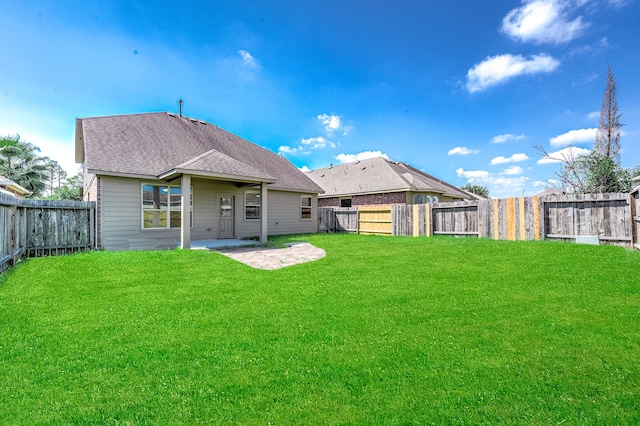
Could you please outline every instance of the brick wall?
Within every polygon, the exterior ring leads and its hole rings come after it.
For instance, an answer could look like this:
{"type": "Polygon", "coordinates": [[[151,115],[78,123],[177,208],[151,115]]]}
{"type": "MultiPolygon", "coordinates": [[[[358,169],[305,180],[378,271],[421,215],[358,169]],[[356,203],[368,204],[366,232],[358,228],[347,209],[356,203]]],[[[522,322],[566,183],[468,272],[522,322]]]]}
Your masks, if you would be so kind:
{"type": "Polygon", "coordinates": [[[406,204],[406,197],[405,192],[392,192],[394,193],[389,193],[371,194],[355,196],[352,199],[352,206],[368,205],[391,204],[406,204]]]}
{"type": "Polygon", "coordinates": [[[339,197],[333,197],[329,198],[318,198],[318,207],[340,207],[340,202],[339,197]]]}
{"type": "MultiPolygon", "coordinates": [[[[367,195],[356,195],[352,197],[352,207],[367,205],[403,204],[406,204],[406,192],[394,192],[392,193],[366,194],[367,195]]],[[[319,198],[318,203],[318,207],[340,207],[340,197],[331,197],[329,198],[319,198]]]]}

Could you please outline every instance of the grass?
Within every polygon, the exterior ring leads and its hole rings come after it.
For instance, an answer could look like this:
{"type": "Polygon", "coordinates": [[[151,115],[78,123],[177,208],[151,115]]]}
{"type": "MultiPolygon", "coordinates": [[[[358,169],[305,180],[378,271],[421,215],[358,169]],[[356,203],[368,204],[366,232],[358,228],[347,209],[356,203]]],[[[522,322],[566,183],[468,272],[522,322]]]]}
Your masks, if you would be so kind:
{"type": "Polygon", "coordinates": [[[203,251],[102,252],[29,260],[0,277],[0,424],[509,424],[640,424],[640,253],[617,248],[542,242],[505,242],[467,239],[382,237],[350,235],[309,235],[271,239],[273,246],[294,240],[308,240],[328,253],[323,260],[273,271],[255,270],[216,253],[203,251]]]}

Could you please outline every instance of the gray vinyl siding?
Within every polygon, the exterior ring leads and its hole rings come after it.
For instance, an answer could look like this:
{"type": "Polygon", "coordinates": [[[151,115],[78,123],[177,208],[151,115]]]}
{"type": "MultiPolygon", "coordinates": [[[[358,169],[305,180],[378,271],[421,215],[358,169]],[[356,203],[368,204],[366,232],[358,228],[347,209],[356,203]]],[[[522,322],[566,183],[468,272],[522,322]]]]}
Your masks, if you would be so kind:
{"type": "MultiPolygon", "coordinates": [[[[105,250],[147,250],[176,248],[180,243],[180,229],[142,229],[141,183],[166,184],[165,182],[136,179],[100,176],[99,216],[101,245],[105,250]]],[[[244,220],[244,194],[247,188],[238,188],[235,184],[218,181],[192,178],[193,196],[193,225],[191,231],[191,240],[217,239],[218,196],[224,194],[233,195],[235,199],[234,209],[235,227],[235,238],[247,238],[260,236],[260,220],[244,220]]],[[[312,194],[312,219],[300,220],[300,192],[268,191],[268,235],[317,232],[317,196],[312,194]]],[[[180,180],[169,183],[174,186],[180,184],[180,180]]]]}
{"type": "Polygon", "coordinates": [[[279,235],[305,233],[318,233],[317,206],[317,194],[301,194],[296,192],[274,191],[268,191],[268,235],[279,235]],[[311,215],[311,219],[300,219],[301,213],[300,199],[301,195],[310,195],[312,198],[311,215]]]}

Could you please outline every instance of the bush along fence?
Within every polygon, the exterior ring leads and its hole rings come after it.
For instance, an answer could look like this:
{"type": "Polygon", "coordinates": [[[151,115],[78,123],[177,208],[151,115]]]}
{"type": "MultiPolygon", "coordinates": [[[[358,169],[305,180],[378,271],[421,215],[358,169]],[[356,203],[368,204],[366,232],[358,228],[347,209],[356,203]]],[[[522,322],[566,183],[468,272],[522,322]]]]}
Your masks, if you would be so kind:
{"type": "Polygon", "coordinates": [[[7,194],[0,193],[0,272],[15,264],[18,260],[24,257],[36,257],[65,254],[93,249],[95,245],[95,202],[31,200],[19,199],[7,194]]]}
{"type": "Polygon", "coordinates": [[[426,236],[437,235],[468,236],[501,240],[532,240],[549,239],[578,242],[611,244],[640,249],[638,238],[640,230],[640,201],[637,192],[630,194],[589,194],[569,196],[555,196],[511,198],[461,202],[408,205],[403,204],[341,208],[319,208],[319,232],[351,232],[397,236],[426,236]]]}

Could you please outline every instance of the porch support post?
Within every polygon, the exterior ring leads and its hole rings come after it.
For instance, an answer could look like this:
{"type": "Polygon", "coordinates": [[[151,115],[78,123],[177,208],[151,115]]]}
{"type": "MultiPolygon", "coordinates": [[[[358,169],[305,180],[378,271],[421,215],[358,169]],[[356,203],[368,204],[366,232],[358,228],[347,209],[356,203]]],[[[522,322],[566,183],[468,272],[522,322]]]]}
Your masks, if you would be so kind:
{"type": "Polygon", "coordinates": [[[268,230],[267,229],[268,217],[267,213],[268,209],[267,206],[267,182],[261,182],[260,204],[260,243],[264,245],[267,241],[268,230]]]}
{"type": "Polygon", "coordinates": [[[181,197],[181,249],[190,249],[190,200],[191,194],[190,190],[191,184],[191,176],[186,174],[182,176],[181,197]]]}

